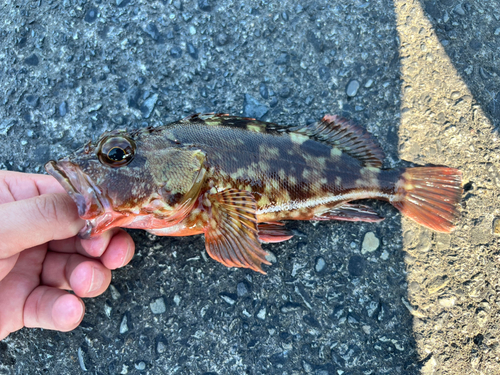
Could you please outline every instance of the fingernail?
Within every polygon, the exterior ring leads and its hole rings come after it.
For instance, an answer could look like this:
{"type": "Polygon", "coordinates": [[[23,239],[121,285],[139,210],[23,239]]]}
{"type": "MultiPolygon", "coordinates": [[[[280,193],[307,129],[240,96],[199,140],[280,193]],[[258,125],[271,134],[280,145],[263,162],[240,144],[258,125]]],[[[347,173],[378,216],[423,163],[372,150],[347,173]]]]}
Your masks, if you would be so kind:
{"type": "Polygon", "coordinates": [[[92,293],[101,288],[103,283],[105,279],[105,276],[103,272],[97,267],[93,267],[92,274],[92,280],[89,288],[88,293],[92,293]]]}
{"type": "Polygon", "coordinates": [[[127,247],[127,249],[124,257],[120,266],[121,267],[125,266],[126,264],[129,260],[130,255],[132,250],[130,244],[128,244],[127,247]]]}
{"type": "Polygon", "coordinates": [[[76,321],[79,322],[83,319],[83,318],[85,311],[85,310],[83,302],[81,302],[79,303],[80,307],[79,314],[80,318],[76,321]]]}

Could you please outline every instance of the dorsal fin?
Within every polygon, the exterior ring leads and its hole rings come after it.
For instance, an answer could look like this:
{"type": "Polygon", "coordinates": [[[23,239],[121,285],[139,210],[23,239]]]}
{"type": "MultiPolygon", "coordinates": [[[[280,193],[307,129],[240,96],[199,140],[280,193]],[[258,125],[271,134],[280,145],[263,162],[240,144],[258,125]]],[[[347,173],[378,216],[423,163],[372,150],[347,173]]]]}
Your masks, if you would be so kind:
{"type": "Polygon", "coordinates": [[[208,113],[204,114],[196,114],[188,116],[181,120],[182,122],[191,123],[202,123],[206,125],[220,126],[224,126],[243,129],[254,132],[261,133],[277,134],[280,132],[284,132],[288,131],[289,127],[269,122],[260,121],[253,118],[234,116],[228,114],[218,113],[208,113]]]}
{"type": "Polygon", "coordinates": [[[384,157],[383,151],[374,141],[371,135],[364,129],[341,117],[334,115],[326,115],[319,121],[309,125],[291,128],[289,131],[306,135],[316,140],[337,148],[343,152],[359,160],[364,166],[368,166],[380,168],[384,157]]]}
{"type": "Polygon", "coordinates": [[[289,133],[299,133],[335,148],[360,161],[364,166],[381,167],[384,154],[380,147],[375,143],[371,135],[363,128],[341,117],[334,115],[326,115],[319,121],[310,125],[290,127],[268,122],[264,122],[251,118],[247,118],[218,113],[210,113],[206,114],[196,114],[186,117],[181,121],[190,123],[197,122],[202,123],[207,125],[226,126],[245,129],[250,131],[270,134],[289,133]]]}

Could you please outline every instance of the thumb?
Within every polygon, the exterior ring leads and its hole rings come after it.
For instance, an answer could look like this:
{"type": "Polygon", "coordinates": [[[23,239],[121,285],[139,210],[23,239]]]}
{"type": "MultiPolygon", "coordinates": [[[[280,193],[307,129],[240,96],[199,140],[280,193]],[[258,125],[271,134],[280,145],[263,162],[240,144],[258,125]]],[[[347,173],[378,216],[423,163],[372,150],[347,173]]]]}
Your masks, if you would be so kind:
{"type": "Polygon", "coordinates": [[[4,259],[20,252],[28,248],[45,243],[52,240],[63,239],[71,237],[77,234],[80,229],[84,226],[84,221],[79,218],[76,206],[70,197],[66,194],[44,194],[46,195],[37,196],[19,201],[7,203],[0,205],[0,259],[4,259]]]}

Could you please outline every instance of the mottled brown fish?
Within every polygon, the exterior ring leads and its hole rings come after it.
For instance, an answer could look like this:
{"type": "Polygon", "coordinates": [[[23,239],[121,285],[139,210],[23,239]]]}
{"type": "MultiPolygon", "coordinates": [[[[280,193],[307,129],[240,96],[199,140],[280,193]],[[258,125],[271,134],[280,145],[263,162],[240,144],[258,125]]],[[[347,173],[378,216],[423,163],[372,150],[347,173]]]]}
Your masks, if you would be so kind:
{"type": "Polygon", "coordinates": [[[446,167],[422,167],[381,170],[383,153],[364,129],[336,116],[326,116],[316,123],[292,128],[255,120],[221,114],[197,114],[166,126],[136,130],[106,132],[96,144],[89,143],[70,157],[47,163],[46,168],[62,185],[78,206],[79,214],[88,224],[79,234],[85,238],[115,227],[137,228],[144,229],[156,235],[181,236],[204,234],[208,255],[229,267],[244,267],[263,272],[261,264],[268,264],[261,242],[281,242],[294,235],[283,226],[282,220],[339,220],[376,222],[383,219],[368,206],[350,202],[368,198],[388,201],[405,215],[420,224],[440,232],[449,232],[453,229],[462,192],[460,170],[446,167]]]}

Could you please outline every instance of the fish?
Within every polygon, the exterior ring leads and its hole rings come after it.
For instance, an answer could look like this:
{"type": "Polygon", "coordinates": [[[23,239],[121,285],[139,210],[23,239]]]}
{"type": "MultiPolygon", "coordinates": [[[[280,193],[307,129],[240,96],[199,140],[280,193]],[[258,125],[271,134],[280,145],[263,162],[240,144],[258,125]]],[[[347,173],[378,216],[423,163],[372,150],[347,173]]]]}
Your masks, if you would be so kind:
{"type": "Polygon", "coordinates": [[[369,133],[357,124],[338,116],[328,114],[313,124],[289,126],[242,117],[211,113],[192,115],[168,125],[131,130],[116,130],[104,133],[95,143],[90,141],[71,155],[57,161],[51,160],[45,166],[48,173],[57,179],[77,205],[79,216],[87,222],[79,233],[80,238],[90,238],[114,227],[143,229],[158,236],[186,236],[204,234],[206,250],[210,257],[228,267],[241,267],[264,273],[263,265],[271,265],[261,244],[280,242],[291,238],[295,233],[285,227],[284,220],[333,220],[375,222],[383,220],[371,207],[357,202],[364,199],[376,199],[389,202],[405,216],[434,231],[450,233],[459,217],[459,204],[462,194],[462,174],[460,170],[444,166],[428,166],[382,169],[384,153],[369,133]]]}

